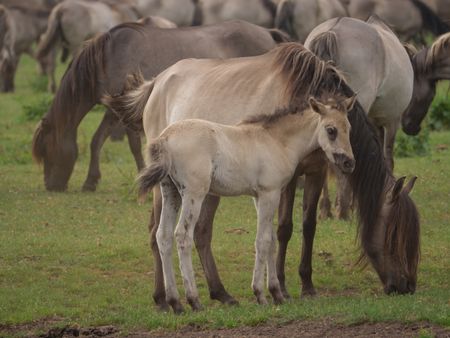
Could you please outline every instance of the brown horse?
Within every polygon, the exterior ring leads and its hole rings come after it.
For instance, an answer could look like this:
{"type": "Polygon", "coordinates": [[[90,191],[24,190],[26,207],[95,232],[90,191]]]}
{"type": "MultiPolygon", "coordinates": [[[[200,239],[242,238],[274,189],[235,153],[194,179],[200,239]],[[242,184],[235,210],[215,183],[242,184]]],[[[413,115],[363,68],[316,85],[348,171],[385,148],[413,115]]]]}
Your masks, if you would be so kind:
{"type": "MultiPolygon", "coordinates": [[[[76,135],[79,123],[105,93],[121,93],[127,74],[135,72],[140,69],[146,78],[152,78],[180,59],[192,57],[215,57],[222,58],[261,54],[276,46],[275,39],[282,39],[283,35],[252,24],[239,21],[232,21],[216,25],[175,29],[160,29],[139,24],[124,24],[116,27],[92,41],[71,64],[65,73],[50,109],[44,117],[35,132],[33,143],[33,155],[36,160],[44,163],[44,177],[45,185],[48,190],[65,191],[77,157],[76,135]]],[[[100,178],[99,159],[100,150],[111,129],[117,122],[117,118],[111,111],[107,111],[91,142],[91,158],[88,176],[83,186],[83,190],[94,190],[100,178]]],[[[143,168],[140,134],[132,130],[127,130],[130,145],[138,167],[143,168]]]]}
{"type": "MultiPolygon", "coordinates": [[[[235,124],[250,112],[259,110],[272,111],[278,107],[292,106],[310,96],[319,98],[327,94],[351,97],[353,92],[336,69],[298,44],[283,44],[263,56],[226,60],[183,60],[168,69],[153,81],[144,85],[132,95],[116,99],[115,111],[122,111],[126,107],[125,118],[133,111],[140,116],[145,115],[144,128],[148,137],[157,136],[167,125],[176,121],[195,117],[225,124],[235,124]],[[130,105],[123,102],[135,102],[130,105]]],[[[377,131],[369,121],[361,105],[357,102],[349,114],[351,129],[350,139],[357,166],[349,178],[357,208],[362,255],[368,258],[377,272],[384,286],[385,292],[411,293],[415,292],[419,254],[419,219],[415,204],[408,195],[414,183],[414,179],[403,189],[404,178],[397,180],[392,176],[386,165],[377,131]]],[[[301,262],[299,270],[302,281],[302,295],[311,295],[316,293],[312,280],[312,253],[316,224],[317,206],[327,169],[327,162],[322,152],[316,152],[300,163],[295,175],[282,194],[279,210],[277,273],[284,295],[288,296],[285,286],[284,266],[287,247],[293,231],[292,211],[298,175],[306,175],[303,199],[303,242],[301,262]]],[[[207,196],[195,231],[195,242],[207,280],[211,298],[233,304],[237,301],[227,293],[220,280],[211,250],[212,222],[220,199],[216,196],[207,196]]],[[[151,233],[151,245],[155,261],[155,290],[153,296],[156,303],[162,308],[168,307],[165,295],[160,257],[156,239],[161,207],[160,189],[154,189],[154,207],[150,225],[151,233]]]]}
{"type": "Polygon", "coordinates": [[[410,135],[417,135],[421,129],[420,125],[427,113],[433,99],[435,95],[437,82],[441,80],[450,80],[450,33],[447,33],[435,41],[431,47],[427,47],[413,55],[411,59],[415,75],[412,99],[407,109],[402,117],[402,127],[404,132],[410,135]]]}

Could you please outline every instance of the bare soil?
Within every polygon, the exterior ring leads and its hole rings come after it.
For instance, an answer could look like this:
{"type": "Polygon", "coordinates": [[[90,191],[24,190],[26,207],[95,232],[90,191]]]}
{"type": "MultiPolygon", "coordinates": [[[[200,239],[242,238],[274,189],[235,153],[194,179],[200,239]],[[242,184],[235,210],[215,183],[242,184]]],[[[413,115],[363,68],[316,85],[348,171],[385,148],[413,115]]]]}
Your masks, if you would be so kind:
{"type": "Polygon", "coordinates": [[[170,337],[189,338],[199,338],[244,337],[248,338],[253,337],[333,337],[407,337],[432,336],[442,338],[450,338],[450,329],[427,323],[406,324],[397,322],[371,323],[360,323],[352,325],[336,324],[332,320],[310,321],[294,321],[282,324],[267,324],[251,327],[242,327],[230,329],[203,330],[199,327],[193,326],[188,326],[176,331],[157,331],[121,332],[119,328],[112,326],[106,326],[82,328],[78,327],[66,327],[60,328],[56,327],[60,318],[50,318],[21,325],[0,325],[0,334],[30,337],[55,338],[86,337],[106,337],[110,338],[127,337],[133,338],[146,337],[155,337],[166,338],[170,337]],[[34,334],[38,331],[47,333],[39,335],[34,334]]]}

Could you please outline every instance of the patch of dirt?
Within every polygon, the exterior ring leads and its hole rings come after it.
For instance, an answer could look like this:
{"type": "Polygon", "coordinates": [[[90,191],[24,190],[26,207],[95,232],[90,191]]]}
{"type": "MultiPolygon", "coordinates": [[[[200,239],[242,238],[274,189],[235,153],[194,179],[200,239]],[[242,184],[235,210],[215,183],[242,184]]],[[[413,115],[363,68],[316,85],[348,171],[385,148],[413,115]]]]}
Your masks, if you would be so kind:
{"type": "MultiPolygon", "coordinates": [[[[39,336],[26,335],[26,337],[59,338],[82,337],[101,337],[116,338],[121,337],[138,338],[142,337],[177,338],[211,338],[234,337],[244,338],[263,337],[334,337],[387,337],[392,338],[399,337],[418,337],[423,334],[441,338],[450,338],[450,329],[443,328],[429,323],[406,324],[394,322],[382,323],[360,323],[352,325],[337,324],[330,320],[320,321],[294,321],[283,324],[266,324],[253,327],[242,327],[230,329],[203,330],[196,325],[188,326],[176,331],[165,331],[135,332],[127,334],[121,333],[119,329],[113,326],[106,326],[86,328],[68,327],[51,329],[46,333],[39,336]]],[[[18,334],[24,331],[41,329],[44,324],[55,324],[54,319],[48,319],[20,326],[10,326],[0,325],[0,331],[18,334]]]]}

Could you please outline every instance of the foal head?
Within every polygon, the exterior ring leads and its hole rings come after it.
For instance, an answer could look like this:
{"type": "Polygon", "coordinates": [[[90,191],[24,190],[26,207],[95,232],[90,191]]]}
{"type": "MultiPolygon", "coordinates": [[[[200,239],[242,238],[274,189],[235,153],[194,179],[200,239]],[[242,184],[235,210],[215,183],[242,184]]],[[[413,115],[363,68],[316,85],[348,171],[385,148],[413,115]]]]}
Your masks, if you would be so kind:
{"type": "Polygon", "coordinates": [[[356,96],[337,100],[333,98],[326,101],[326,103],[322,103],[310,96],[309,103],[312,110],[320,115],[318,142],[330,162],[334,164],[344,173],[350,173],[354,170],[355,162],[350,141],[350,125],[347,114],[353,107],[356,100],[356,96]]]}

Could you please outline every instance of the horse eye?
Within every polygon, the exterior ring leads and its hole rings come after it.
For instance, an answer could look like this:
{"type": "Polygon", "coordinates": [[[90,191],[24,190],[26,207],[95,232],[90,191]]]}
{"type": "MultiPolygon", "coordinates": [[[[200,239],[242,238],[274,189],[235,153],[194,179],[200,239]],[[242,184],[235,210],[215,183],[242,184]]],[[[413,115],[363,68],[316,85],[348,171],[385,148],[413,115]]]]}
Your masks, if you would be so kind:
{"type": "Polygon", "coordinates": [[[328,136],[330,139],[331,140],[335,140],[337,136],[337,129],[333,127],[330,127],[326,128],[328,135],[328,136]]]}

